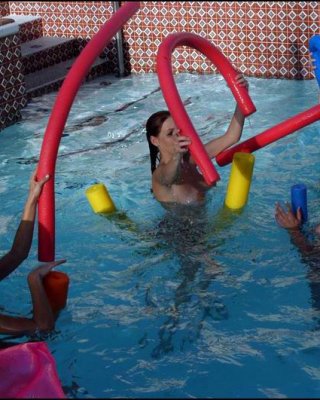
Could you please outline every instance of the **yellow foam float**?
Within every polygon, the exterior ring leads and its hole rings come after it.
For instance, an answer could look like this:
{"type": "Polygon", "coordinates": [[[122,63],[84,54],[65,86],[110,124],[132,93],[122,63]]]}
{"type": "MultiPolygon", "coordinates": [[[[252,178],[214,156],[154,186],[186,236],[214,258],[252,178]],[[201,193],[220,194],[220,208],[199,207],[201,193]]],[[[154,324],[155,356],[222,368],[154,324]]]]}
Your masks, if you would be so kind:
{"type": "Polygon", "coordinates": [[[98,183],[89,187],[85,192],[87,198],[92,208],[95,213],[104,214],[111,213],[117,210],[111,197],[108,192],[106,186],[102,183],[98,183]]]}
{"type": "Polygon", "coordinates": [[[243,208],[247,202],[251,183],[255,158],[251,153],[240,152],[236,152],[234,155],[231,168],[229,181],[225,201],[225,205],[229,208],[234,210],[243,208]]]}

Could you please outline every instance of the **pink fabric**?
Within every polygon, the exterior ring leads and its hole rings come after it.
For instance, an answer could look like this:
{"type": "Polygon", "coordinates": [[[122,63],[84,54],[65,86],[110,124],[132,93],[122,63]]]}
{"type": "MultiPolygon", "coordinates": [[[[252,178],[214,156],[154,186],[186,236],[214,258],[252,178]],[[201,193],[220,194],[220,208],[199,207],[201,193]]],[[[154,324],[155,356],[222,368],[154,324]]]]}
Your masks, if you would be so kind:
{"type": "Polygon", "coordinates": [[[46,342],[37,342],[33,343],[27,343],[16,345],[0,351],[0,398],[66,398],[61,386],[59,378],[56,369],[55,361],[48,348],[46,342]]]}

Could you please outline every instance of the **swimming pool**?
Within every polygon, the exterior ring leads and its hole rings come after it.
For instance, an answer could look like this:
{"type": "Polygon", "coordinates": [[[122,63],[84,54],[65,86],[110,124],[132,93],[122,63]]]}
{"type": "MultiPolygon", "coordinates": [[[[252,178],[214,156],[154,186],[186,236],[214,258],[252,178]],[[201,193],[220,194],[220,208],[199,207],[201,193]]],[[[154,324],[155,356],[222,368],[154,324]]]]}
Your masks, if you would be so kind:
{"type": "MultiPolygon", "coordinates": [[[[302,262],[286,231],[277,227],[274,218],[274,201],[290,201],[290,185],[301,182],[308,186],[309,229],[320,220],[320,204],[319,121],[254,153],[256,158],[248,204],[240,214],[222,209],[231,166],[217,167],[222,180],[209,192],[205,209],[190,209],[180,215],[169,215],[150,195],[150,163],[143,125],[152,112],[166,108],[155,73],[122,78],[104,77],[83,85],[72,108],[60,146],[56,170],[56,257],[69,260],[59,269],[68,273],[71,280],[67,307],[57,321],[56,330],[47,341],[54,356],[65,393],[70,398],[128,397],[142,398],[173,397],[320,397],[319,345],[320,297],[319,277],[308,278],[309,266],[302,262]],[[84,194],[86,188],[96,182],[104,182],[119,211],[117,215],[106,218],[94,214],[84,194]]],[[[52,93],[33,100],[23,111],[23,121],[1,132],[0,177],[1,204],[0,251],[5,252],[10,246],[27,193],[29,177],[39,155],[43,134],[57,93],[52,93]]],[[[316,81],[268,80],[249,78],[251,96],[258,110],[246,122],[242,141],[317,103],[316,81]]],[[[177,74],[175,80],[195,126],[204,141],[225,130],[234,111],[234,100],[222,77],[218,75],[177,74]]],[[[30,314],[31,303],[26,281],[27,272],[37,263],[37,231],[29,259],[7,279],[1,282],[1,309],[7,313],[30,314]]]]}

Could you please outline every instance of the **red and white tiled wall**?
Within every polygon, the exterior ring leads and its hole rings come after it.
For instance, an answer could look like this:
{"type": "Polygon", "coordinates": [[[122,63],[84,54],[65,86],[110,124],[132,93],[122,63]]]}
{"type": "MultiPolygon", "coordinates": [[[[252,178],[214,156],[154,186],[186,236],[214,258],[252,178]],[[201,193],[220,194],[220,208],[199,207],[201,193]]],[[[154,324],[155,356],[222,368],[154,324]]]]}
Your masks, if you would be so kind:
{"type": "Polygon", "coordinates": [[[13,34],[4,38],[0,38],[0,129],[16,122],[20,119],[20,111],[27,103],[25,94],[24,75],[22,71],[20,40],[19,35],[13,34]]]}
{"type": "MultiPolygon", "coordinates": [[[[170,33],[181,32],[191,32],[206,38],[219,48],[235,67],[246,75],[267,78],[310,79],[314,77],[309,62],[308,40],[315,34],[320,34],[320,3],[313,1],[213,1],[141,1],[139,10],[123,28],[124,56],[127,72],[138,73],[156,72],[156,56],[160,44],[170,33]]],[[[47,2],[19,1],[0,2],[0,15],[5,16],[10,14],[31,15],[41,17],[41,22],[19,33],[21,42],[41,36],[81,37],[85,44],[113,14],[113,2],[102,2],[88,1],[84,2],[68,1],[47,2]]],[[[174,50],[172,59],[174,72],[192,71],[202,73],[215,73],[215,68],[207,58],[192,48],[180,47],[174,50]]],[[[105,51],[113,56],[110,59],[111,71],[117,71],[117,60],[114,40],[105,51]]],[[[4,38],[0,38],[2,65],[7,62],[4,38]]],[[[5,79],[0,70],[0,83],[4,86],[5,79]]]]}
{"type": "MultiPolygon", "coordinates": [[[[19,34],[14,30],[7,36],[0,37],[0,129],[14,123],[20,119],[20,109],[24,107],[27,102],[25,96],[24,75],[22,71],[20,40],[19,34]]],[[[8,2],[0,2],[0,16],[2,17],[10,13],[9,4],[8,2]]]]}
{"type": "Polygon", "coordinates": [[[9,2],[3,1],[0,4],[0,15],[1,17],[10,14],[10,11],[9,2]]]}
{"type": "MultiPolygon", "coordinates": [[[[157,50],[163,39],[169,34],[175,32],[192,32],[208,39],[214,44],[228,57],[235,67],[249,76],[306,79],[313,77],[308,64],[308,40],[312,35],[320,33],[320,3],[313,1],[229,1],[142,1],[138,12],[129,20],[124,29],[124,38],[127,45],[132,73],[154,72],[156,67],[155,63],[157,50]]],[[[40,2],[9,2],[11,14],[30,14],[42,16],[44,35],[92,37],[103,23],[107,21],[113,11],[111,2],[40,2]]],[[[185,48],[174,52],[174,68],[179,71],[211,72],[210,62],[196,51],[185,48]]]]}

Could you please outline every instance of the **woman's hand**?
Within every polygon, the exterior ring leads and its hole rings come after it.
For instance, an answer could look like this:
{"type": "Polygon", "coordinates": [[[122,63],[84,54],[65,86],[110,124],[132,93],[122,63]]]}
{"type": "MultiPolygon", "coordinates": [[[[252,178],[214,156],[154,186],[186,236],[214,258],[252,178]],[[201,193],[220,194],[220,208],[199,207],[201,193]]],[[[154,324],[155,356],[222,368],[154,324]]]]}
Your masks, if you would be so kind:
{"type": "Polygon", "coordinates": [[[174,139],[174,144],[173,149],[175,154],[177,154],[186,153],[189,149],[189,145],[191,144],[191,140],[189,137],[185,136],[177,136],[175,140],[174,139]]]}
{"type": "Polygon", "coordinates": [[[28,280],[36,279],[37,277],[41,278],[41,280],[55,267],[61,264],[66,262],[65,258],[60,260],[58,260],[41,264],[36,267],[30,272],[28,276],[28,280]]]}
{"type": "Polygon", "coordinates": [[[244,87],[248,90],[249,89],[249,85],[247,80],[245,78],[242,73],[239,73],[236,77],[236,83],[243,87],[244,87]]]}
{"type": "Polygon", "coordinates": [[[42,189],[44,185],[50,178],[51,177],[47,174],[44,178],[39,181],[36,180],[36,176],[37,170],[35,170],[31,176],[30,180],[29,189],[29,198],[34,201],[37,202],[40,196],[42,189]]]}
{"type": "Polygon", "coordinates": [[[278,224],[282,227],[286,229],[298,229],[301,224],[302,220],[301,208],[298,208],[297,213],[297,215],[295,216],[289,204],[287,203],[286,202],[286,206],[288,210],[287,212],[281,207],[279,203],[276,203],[275,210],[275,218],[278,224]]]}
{"type": "Polygon", "coordinates": [[[53,330],[55,326],[55,319],[58,314],[53,312],[53,310],[50,305],[45,289],[43,285],[43,279],[54,267],[63,263],[67,260],[64,259],[45,263],[39,265],[32,270],[28,275],[28,281],[29,289],[31,294],[33,307],[33,317],[32,319],[33,323],[32,330],[35,331],[36,329],[42,332],[48,332],[53,330]]]}

